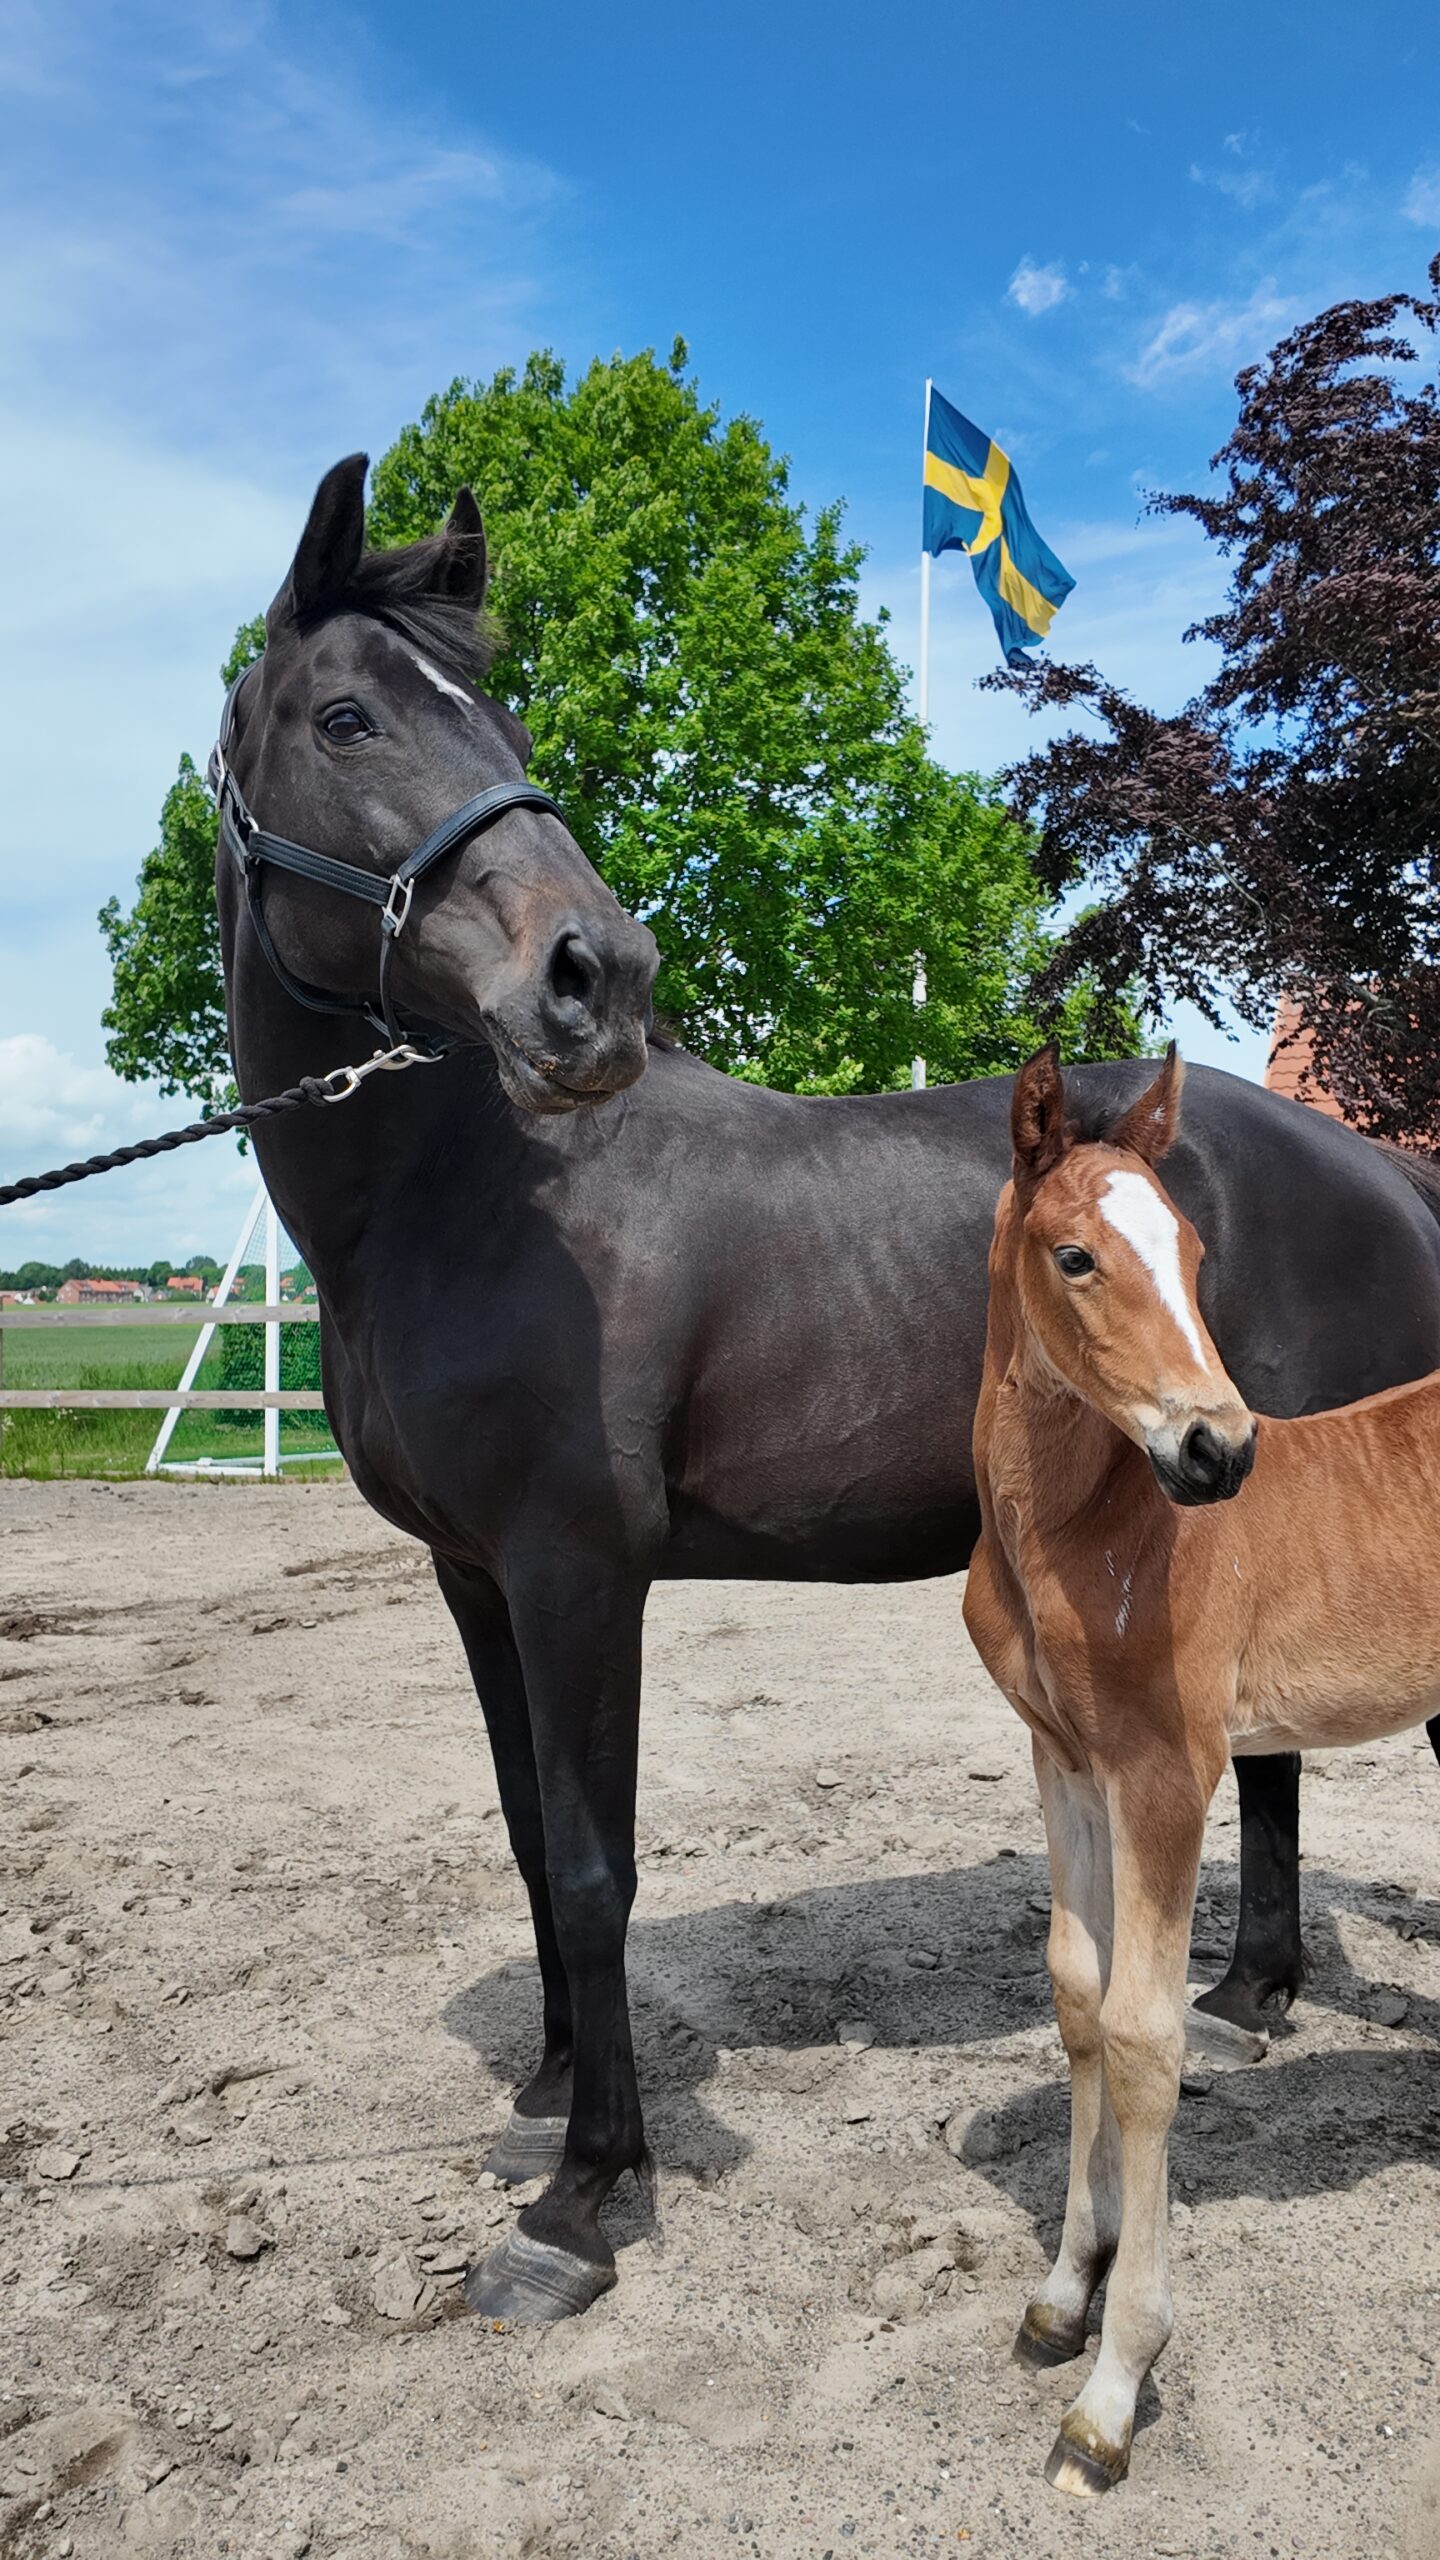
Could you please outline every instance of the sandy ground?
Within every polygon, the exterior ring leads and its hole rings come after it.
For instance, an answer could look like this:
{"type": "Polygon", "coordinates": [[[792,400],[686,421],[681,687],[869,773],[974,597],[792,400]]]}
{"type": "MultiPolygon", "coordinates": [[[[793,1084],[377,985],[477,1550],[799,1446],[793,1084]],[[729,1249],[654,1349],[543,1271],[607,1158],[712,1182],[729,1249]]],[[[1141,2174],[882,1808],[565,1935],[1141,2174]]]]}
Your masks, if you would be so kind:
{"type": "MultiPolygon", "coordinates": [[[[1040,2475],[1075,2370],[1034,2380],[1007,2360],[1015,2324],[1062,2207],[1066,2095],[1042,1962],[1048,1888],[1025,1739],[967,1652],[955,1584],[877,1592],[734,1585],[662,1588],[651,1605],[632,1990],[663,2232],[620,2198],[621,2285],[579,2323],[508,2335],[456,2316],[458,2270],[517,2207],[477,2166],[536,2042],[536,1978],[477,1713],[426,1563],[343,1488],[0,1486],[0,2554],[313,2554],[840,2560],[907,2554],[1436,2560],[1440,2504],[1423,2490],[1440,2352],[1439,1778],[1421,1736],[1312,1771],[1303,1790],[1311,1993],[1265,2063],[1184,2096],[1174,2147],[1177,2333],[1144,2399],[1131,2481],[1098,2507],[1071,2506],[1040,2475]]],[[[1228,1781],[1215,1812],[1195,1939],[1203,1970],[1233,1930],[1235,1803],[1228,1781]]]]}

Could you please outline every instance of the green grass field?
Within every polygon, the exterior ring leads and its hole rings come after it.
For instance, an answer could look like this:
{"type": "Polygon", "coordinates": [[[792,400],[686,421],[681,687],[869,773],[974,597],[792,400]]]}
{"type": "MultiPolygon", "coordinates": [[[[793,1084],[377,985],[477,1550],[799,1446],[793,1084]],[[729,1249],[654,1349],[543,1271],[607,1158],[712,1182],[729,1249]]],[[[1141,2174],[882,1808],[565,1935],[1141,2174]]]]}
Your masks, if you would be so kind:
{"type": "MultiPolygon", "coordinates": [[[[3,1330],[4,1382],[9,1387],[162,1390],[175,1386],[195,1338],[187,1326],[120,1325],[3,1330]]],[[[5,1413],[0,1441],[0,1474],[38,1477],[135,1475],[141,1473],[163,1416],[159,1411],[57,1411],[5,1413]]],[[[261,1455],[262,1415],[232,1420],[225,1412],[182,1413],[168,1450],[167,1460],[192,1462],[204,1456],[223,1461],[261,1455]]],[[[320,1450],[332,1453],[326,1461],[288,1470],[308,1477],[341,1472],[324,1414],[303,1412],[281,1415],[281,1453],[320,1450]]],[[[222,1387],[220,1341],[212,1342],[195,1385],[206,1389],[222,1387]]]]}

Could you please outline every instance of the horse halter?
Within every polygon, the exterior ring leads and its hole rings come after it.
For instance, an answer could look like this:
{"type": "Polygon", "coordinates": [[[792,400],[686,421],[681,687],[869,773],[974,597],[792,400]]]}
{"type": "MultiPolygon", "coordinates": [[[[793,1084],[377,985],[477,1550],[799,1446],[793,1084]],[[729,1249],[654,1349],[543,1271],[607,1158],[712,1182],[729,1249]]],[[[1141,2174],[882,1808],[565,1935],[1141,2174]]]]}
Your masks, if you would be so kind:
{"type": "MultiPolygon", "coordinates": [[[[314,1011],[362,1016],[392,1047],[409,1046],[425,1055],[426,1045],[401,1029],[390,992],[389,975],[392,952],[408,920],[416,882],[448,855],[512,808],[525,807],[564,816],[552,797],[527,781],[496,784],[461,804],[406,855],[393,873],[380,874],[290,841],[261,828],[244,799],[229,764],[238,693],[251,670],[247,667],[229,688],[206,774],[218,804],[221,836],[239,866],[245,885],[248,909],[262,952],[279,983],[294,1001],[314,1011]],[[297,978],[284,964],[274,944],[263,912],[263,873],[267,864],[364,902],[380,910],[380,949],[376,1000],[329,995],[297,978]]],[[[428,1041],[428,1053],[437,1059],[458,1043],[438,1032],[428,1041]]]]}

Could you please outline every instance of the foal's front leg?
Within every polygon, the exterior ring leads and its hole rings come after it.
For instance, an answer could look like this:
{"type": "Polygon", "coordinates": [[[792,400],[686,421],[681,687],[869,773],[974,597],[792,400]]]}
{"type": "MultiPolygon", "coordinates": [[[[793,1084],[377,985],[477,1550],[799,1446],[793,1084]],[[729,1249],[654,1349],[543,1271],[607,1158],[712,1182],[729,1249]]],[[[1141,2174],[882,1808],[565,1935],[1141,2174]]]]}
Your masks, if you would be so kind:
{"type": "Polygon", "coordinates": [[[615,2282],[615,2256],[600,2222],[601,2206],[625,2169],[647,2169],[625,1981],[625,1938],[635,1890],[634,1827],[642,1621],[648,1583],[553,1553],[511,1567],[507,1596],[527,1693],[544,1838],[545,1871],[556,1944],[570,1993],[574,2081],[563,2155],[545,2194],[524,2209],[507,2239],[470,2273],[464,2290],[469,2308],[493,2318],[540,2324],[582,2311],[615,2282]]]}
{"type": "Polygon", "coordinates": [[[1046,2366],[1066,2362],[1083,2351],[1090,2302],[1110,2263],[1120,2229],[1120,2159],[1116,2124],[1105,2093],[1101,2039],[1102,2005],[1111,1970],[1111,1848],[1105,1805],[1092,1780],[1062,1772],[1037,1739],[1032,1747],[1049,1848],[1052,1894],[1048,1962],[1056,2013],[1072,2076],[1069,2184],[1062,2237],[1052,2269],[1025,2312],[1015,2349],[1017,2361],[1046,2366]]]}
{"type": "Polygon", "coordinates": [[[1208,1801],[1218,1771],[1202,1779],[1179,1749],[1110,1775],[1105,1784],[1113,1876],[1114,1943],[1110,1977],[1099,2018],[1106,2096],[1115,2116],[1121,2156],[1121,2218],[1096,2363],[1078,2398],[1066,2412],[1045,2472],[1053,2485],[1079,2495],[1098,2495],[1127,2472],[1136,2403],[1141,2385],[1170,2334],[1173,2318],[1168,2269],[1168,2135],[1177,2102],[1184,2045],[1185,1981],[1191,1919],[1208,1801]]]}

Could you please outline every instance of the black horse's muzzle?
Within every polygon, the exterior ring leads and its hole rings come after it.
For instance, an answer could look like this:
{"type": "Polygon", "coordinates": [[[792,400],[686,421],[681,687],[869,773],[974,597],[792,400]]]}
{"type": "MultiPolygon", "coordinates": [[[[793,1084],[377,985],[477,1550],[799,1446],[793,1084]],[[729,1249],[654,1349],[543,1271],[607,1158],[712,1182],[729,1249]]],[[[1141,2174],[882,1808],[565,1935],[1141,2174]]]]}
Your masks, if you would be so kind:
{"type": "Polygon", "coordinates": [[[530,1110],[555,1114],[602,1101],[633,1084],[645,1069],[651,990],[658,965],[658,950],[650,931],[618,908],[610,919],[566,919],[552,935],[543,962],[526,994],[484,1013],[484,1026],[494,1048],[503,1084],[513,1100],[530,1110]]]}

